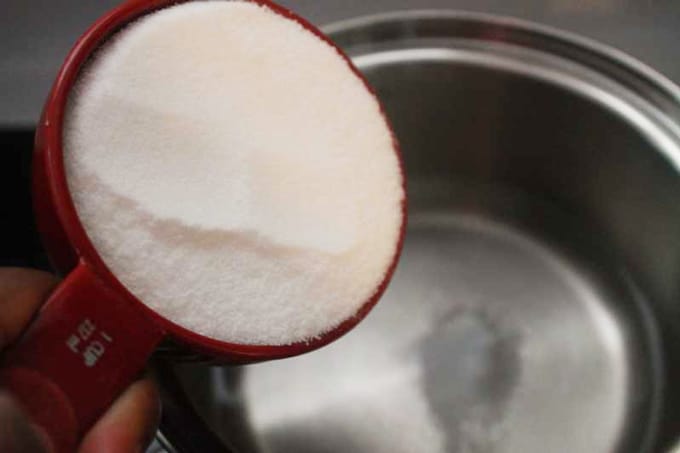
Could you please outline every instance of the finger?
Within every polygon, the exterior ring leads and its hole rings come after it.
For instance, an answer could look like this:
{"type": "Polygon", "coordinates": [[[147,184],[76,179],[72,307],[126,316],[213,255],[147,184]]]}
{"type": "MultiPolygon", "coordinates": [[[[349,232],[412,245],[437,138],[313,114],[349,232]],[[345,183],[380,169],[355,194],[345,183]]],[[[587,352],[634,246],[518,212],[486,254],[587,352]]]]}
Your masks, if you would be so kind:
{"type": "Polygon", "coordinates": [[[38,432],[34,430],[27,418],[8,396],[0,393],[0,452],[15,453],[45,453],[47,450],[38,432]]]}
{"type": "Polygon", "coordinates": [[[86,435],[79,449],[79,453],[142,453],[152,440],[160,418],[160,402],[158,392],[153,381],[147,377],[132,384],[107,411],[104,415],[86,435]]]}
{"type": "Polygon", "coordinates": [[[47,273],[31,269],[13,268],[0,268],[0,349],[4,348],[18,337],[31,319],[36,310],[41,306],[57,282],[57,278],[47,273]]]}

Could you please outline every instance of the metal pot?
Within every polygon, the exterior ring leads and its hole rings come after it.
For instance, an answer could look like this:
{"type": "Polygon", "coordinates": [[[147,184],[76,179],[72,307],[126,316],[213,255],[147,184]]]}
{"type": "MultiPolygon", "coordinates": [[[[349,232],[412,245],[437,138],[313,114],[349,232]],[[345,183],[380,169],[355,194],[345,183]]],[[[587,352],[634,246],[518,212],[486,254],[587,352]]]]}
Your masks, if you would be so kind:
{"type": "Polygon", "coordinates": [[[353,333],[320,351],[299,358],[240,368],[212,368],[202,365],[173,365],[159,358],[157,370],[165,391],[164,438],[179,451],[233,450],[241,453],[382,452],[633,452],[666,451],[680,432],[680,163],[680,90],[655,72],[615,50],[542,26],[484,15],[436,11],[406,12],[362,18],[332,25],[325,30],[351,57],[377,90],[402,145],[409,180],[410,220],[403,257],[391,287],[376,309],[353,333]]]}

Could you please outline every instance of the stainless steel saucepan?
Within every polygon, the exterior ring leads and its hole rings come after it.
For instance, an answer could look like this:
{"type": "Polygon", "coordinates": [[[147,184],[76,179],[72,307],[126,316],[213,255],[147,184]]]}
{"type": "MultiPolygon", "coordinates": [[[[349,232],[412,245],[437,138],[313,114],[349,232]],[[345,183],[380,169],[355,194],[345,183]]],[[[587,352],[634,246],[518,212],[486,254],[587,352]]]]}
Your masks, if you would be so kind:
{"type": "Polygon", "coordinates": [[[391,287],[376,309],[354,333],[322,350],[296,359],[241,368],[156,364],[167,396],[162,434],[179,452],[227,448],[240,453],[388,453],[426,452],[583,453],[668,451],[680,431],[680,91],[660,75],[615,50],[541,26],[491,16],[435,11],[398,13],[357,19],[327,27],[329,34],[352,58],[376,89],[401,141],[409,179],[410,221],[403,258],[391,287]]]}

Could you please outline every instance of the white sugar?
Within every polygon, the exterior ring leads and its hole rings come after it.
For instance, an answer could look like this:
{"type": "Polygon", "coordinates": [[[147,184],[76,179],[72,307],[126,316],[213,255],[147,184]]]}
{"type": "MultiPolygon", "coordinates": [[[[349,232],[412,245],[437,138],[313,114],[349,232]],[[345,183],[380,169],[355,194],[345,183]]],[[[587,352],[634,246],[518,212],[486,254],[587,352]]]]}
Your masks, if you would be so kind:
{"type": "Polygon", "coordinates": [[[402,178],[390,133],[375,100],[335,49],[293,21],[252,3],[232,1],[199,1],[174,6],[149,15],[126,27],[105,45],[82,74],[68,104],[64,138],[64,151],[68,183],[81,221],[104,262],[135,296],[166,318],[192,330],[220,340],[248,344],[286,344],[318,337],[353,315],[376,291],[393,259],[402,219],[402,178]]]}

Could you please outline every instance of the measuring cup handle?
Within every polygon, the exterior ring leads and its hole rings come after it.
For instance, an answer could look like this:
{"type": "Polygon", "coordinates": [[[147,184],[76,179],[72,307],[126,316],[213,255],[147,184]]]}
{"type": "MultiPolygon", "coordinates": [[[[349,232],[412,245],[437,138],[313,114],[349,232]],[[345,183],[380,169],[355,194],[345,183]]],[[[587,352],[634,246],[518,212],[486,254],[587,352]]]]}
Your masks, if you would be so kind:
{"type": "Polygon", "coordinates": [[[80,263],[54,291],[24,335],[4,355],[0,373],[0,384],[9,391],[37,425],[44,429],[56,453],[69,453],[75,450],[81,437],[112,402],[140,373],[163,334],[134,304],[112,289],[91,271],[86,264],[80,263]]]}

